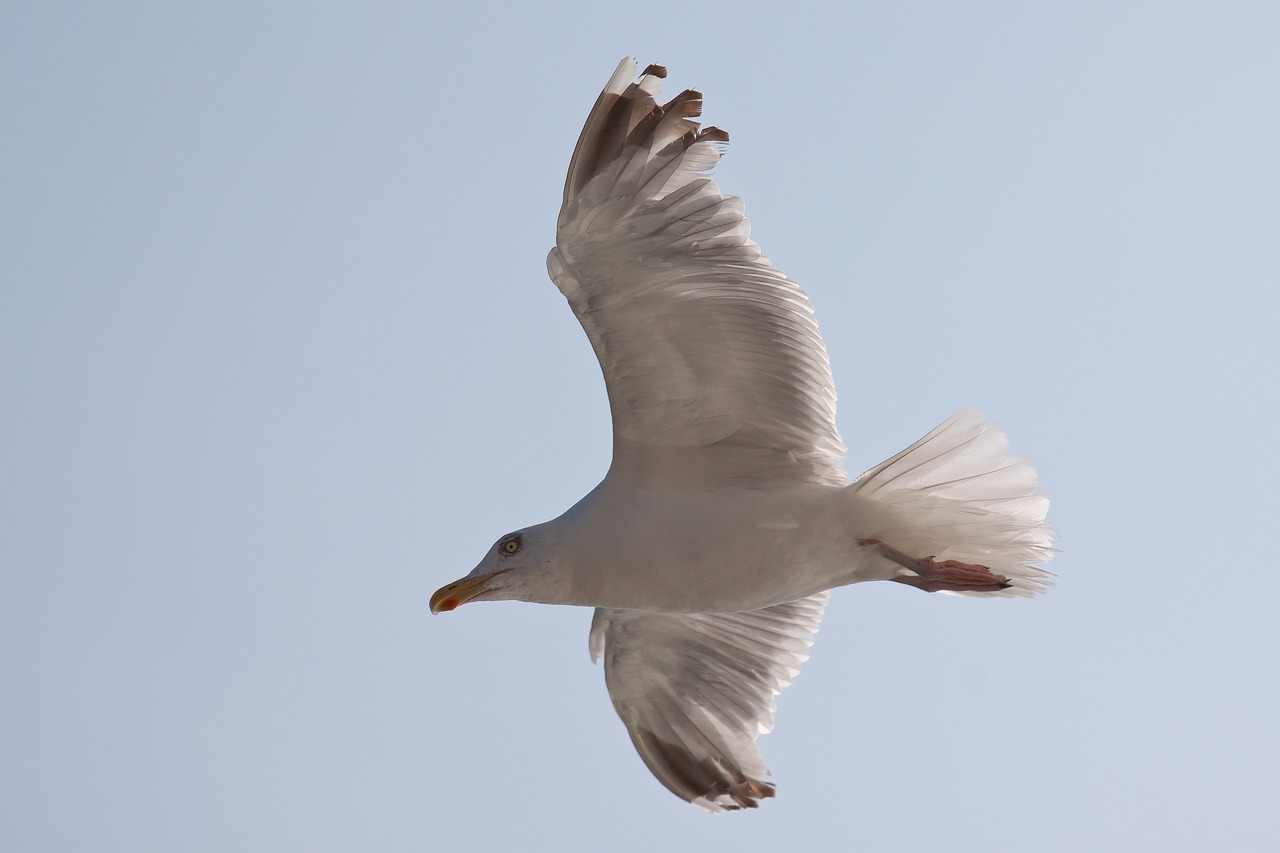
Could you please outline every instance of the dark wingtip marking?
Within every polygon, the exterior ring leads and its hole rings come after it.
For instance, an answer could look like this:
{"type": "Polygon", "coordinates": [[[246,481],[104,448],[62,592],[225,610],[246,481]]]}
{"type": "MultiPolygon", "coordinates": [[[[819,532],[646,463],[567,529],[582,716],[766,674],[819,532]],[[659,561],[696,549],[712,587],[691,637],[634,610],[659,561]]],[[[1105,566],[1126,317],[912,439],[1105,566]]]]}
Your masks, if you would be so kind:
{"type": "Polygon", "coordinates": [[[696,118],[702,115],[703,95],[695,89],[685,90],[664,105],[659,105],[643,84],[643,77],[665,78],[667,71],[664,66],[653,64],[646,67],[640,82],[633,82],[620,92],[605,91],[597,100],[580,135],[566,180],[564,198],[566,205],[580,189],[604,171],[605,167],[620,155],[626,146],[653,147],[656,129],[662,128],[661,139],[667,142],[661,149],[648,151],[650,160],[661,159],[664,164],[679,156],[692,145],[702,140],[723,145],[729,141],[729,133],[714,125],[700,130],[696,118]]]}
{"type": "Polygon", "coordinates": [[[632,736],[641,748],[641,755],[660,781],[674,793],[689,803],[701,797],[724,809],[732,811],[744,808],[758,808],[760,799],[775,797],[775,785],[748,777],[739,770],[708,758],[698,761],[683,747],[660,738],[651,731],[639,729],[632,736]],[[728,796],[734,803],[718,803],[717,799],[728,796]]]}
{"type": "Polygon", "coordinates": [[[674,110],[678,110],[680,115],[687,118],[699,117],[702,113],[703,97],[701,92],[692,89],[688,89],[683,91],[661,108],[664,113],[674,110]]]}

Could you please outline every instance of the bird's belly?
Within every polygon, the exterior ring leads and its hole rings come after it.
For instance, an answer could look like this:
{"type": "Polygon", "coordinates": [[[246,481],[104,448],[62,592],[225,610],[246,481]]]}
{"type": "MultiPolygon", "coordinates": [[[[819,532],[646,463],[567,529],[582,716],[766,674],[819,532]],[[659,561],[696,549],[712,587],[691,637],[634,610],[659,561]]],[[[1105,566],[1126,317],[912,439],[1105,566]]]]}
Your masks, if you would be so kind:
{"type": "Polygon", "coordinates": [[[856,544],[871,522],[861,518],[842,489],[816,484],[801,484],[766,490],[738,489],[701,494],[633,493],[604,502],[598,509],[610,517],[608,525],[587,525],[611,531],[607,538],[581,542],[577,553],[591,564],[579,566],[581,603],[618,608],[692,612],[752,610],[801,598],[859,578],[865,551],[856,544]]]}

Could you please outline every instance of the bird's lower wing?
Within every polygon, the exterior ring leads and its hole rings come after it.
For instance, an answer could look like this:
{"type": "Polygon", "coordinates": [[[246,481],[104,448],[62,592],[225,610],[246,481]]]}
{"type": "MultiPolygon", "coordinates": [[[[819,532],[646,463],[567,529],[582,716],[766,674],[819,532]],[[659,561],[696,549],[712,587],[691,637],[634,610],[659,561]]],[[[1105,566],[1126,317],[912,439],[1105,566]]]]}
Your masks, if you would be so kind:
{"type": "Polygon", "coordinates": [[[771,730],[776,696],[806,661],[829,595],[825,592],[796,601],[749,612],[672,614],[597,608],[590,639],[593,661],[603,656],[607,688],[638,752],[659,781],[680,798],[711,811],[756,806],[759,799],[774,795],[774,786],[762,780],[768,773],[756,743],[757,735],[771,730]]]}

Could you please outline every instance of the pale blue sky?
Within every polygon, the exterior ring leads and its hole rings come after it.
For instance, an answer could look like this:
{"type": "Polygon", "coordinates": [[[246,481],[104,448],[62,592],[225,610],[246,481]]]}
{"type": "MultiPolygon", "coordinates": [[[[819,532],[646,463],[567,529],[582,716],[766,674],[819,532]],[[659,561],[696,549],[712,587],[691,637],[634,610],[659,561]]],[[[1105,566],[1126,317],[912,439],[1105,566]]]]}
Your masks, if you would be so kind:
{"type": "Polygon", "coordinates": [[[752,3],[336,4],[6,4],[0,5],[0,564],[0,848],[17,851],[554,850],[1194,851],[1276,849],[1280,761],[1276,550],[1277,286],[1280,282],[1280,7],[1270,3],[752,3]],[[610,451],[604,388],[585,336],[543,271],[567,162],[586,111],[621,56],[669,65],[668,93],[701,86],[708,118],[734,136],[717,174],[725,191],[742,195],[764,251],[811,293],[831,353],[852,471],[882,460],[967,404],[1004,423],[1017,451],[1035,455],[1063,549],[1052,594],[1030,601],[965,601],[877,583],[837,591],[809,665],[780,701],[776,732],[762,740],[779,795],[754,814],[707,816],[667,794],[637,759],[586,651],[589,611],[501,602],[430,617],[430,591],[468,571],[499,533],[557,515],[603,476],[610,451]]]}

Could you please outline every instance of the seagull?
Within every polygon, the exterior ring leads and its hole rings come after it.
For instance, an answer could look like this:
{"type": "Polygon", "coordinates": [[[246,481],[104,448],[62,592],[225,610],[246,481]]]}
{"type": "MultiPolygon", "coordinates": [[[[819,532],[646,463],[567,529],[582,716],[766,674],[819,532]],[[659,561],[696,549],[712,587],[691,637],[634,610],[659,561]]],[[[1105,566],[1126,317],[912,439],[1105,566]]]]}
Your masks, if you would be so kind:
{"type": "Polygon", "coordinates": [[[469,601],[511,600],[595,607],[588,643],[593,662],[603,659],[607,691],[641,758],[659,781],[677,796],[710,812],[754,807],[776,793],[756,740],[772,728],[776,697],[806,662],[832,588],[867,581],[893,581],[928,592],[1001,597],[1031,596],[1044,590],[1052,575],[1036,565],[1053,557],[1046,499],[1029,459],[1012,456],[1002,430],[970,408],[955,415],[901,452],[850,481],[845,471],[846,448],[836,426],[836,394],[825,348],[806,292],[769,262],[752,239],[741,198],[724,195],[709,173],[727,146],[728,134],[715,126],[701,127],[702,95],[687,89],[663,105],[656,100],[667,69],[625,58],[593,105],[570,161],[548,272],[585,330],[603,371],[613,426],[613,461],[603,481],[562,516],[501,536],[470,574],[441,588],[429,599],[432,613],[451,611],[469,601]]]}

